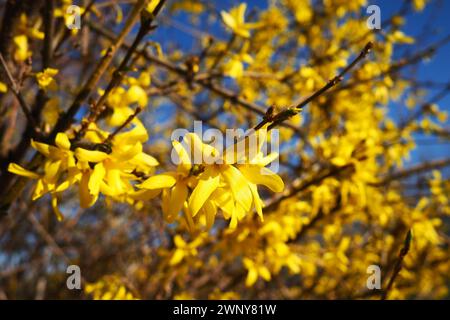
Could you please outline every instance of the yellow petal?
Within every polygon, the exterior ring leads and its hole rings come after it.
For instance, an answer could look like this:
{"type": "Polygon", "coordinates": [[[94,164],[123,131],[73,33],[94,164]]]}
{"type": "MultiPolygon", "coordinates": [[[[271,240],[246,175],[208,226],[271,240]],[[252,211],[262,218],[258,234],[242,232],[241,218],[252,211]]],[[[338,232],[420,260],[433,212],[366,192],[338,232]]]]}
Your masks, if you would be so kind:
{"type": "Polygon", "coordinates": [[[185,174],[188,174],[191,169],[191,163],[189,154],[186,151],[180,142],[176,140],[172,142],[173,147],[177,154],[178,158],[176,162],[177,162],[178,166],[177,171],[179,171],[185,174]]]}
{"type": "Polygon", "coordinates": [[[159,165],[159,162],[153,157],[143,152],[135,156],[134,160],[143,165],[154,167],[159,165]]]}
{"type": "Polygon", "coordinates": [[[271,275],[268,269],[264,266],[260,266],[258,272],[259,270],[259,273],[264,280],[269,281],[270,281],[271,277],[271,275]]]}
{"type": "Polygon", "coordinates": [[[153,176],[149,178],[139,185],[138,186],[138,187],[151,190],[156,189],[170,188],[171,187],[176,183],[176,179],[172,173],[163,173],[165,174],[160,174],[153,176]]]}
{"type": "Polygon", "coordinates": [[[188,194],[188,190],[186,184],[181,182],[182,183],[177,183],[173,188],[171,193],[169,210],[168,214],[171,216],[174,216],[180,212],[183,207],[184,202],[186,201],[188,194]]]}
{"type": "Polygon", "coordinates": [[[61,212],[58,207],[57,198],[55,195],[52,195],[52,200],[51,202],[53,210],[56,216],[58,221],[62,221],[64,218],[63,214],[61,212]]]}
{"type": "MultiPolygon", "coordinates": [[[[32,140],[31,142],[31,146],[40,153],[49,158],[52,152],[53,151],[51,146],[47,144],[42,143],[32,140]]],[[[56,149],[55,147],[54,149],[56,149]]]]}
{"type": "Polygon", "coordinates": [[[175,244],[178,248],[182,248],[186,247],[186,243],[180,235],[176,235],[174,238],[174,242],[175,244]]]}
{"type": "Polygon", "coordinates": [[[82,208],[86,208],[90,207],[96,202],[98,194],[96,195],[91,195],[89,191],[89,186],[88,186],[90,178],[90,173],[85,171],[82,175],[79,186],[79,191],[80,205],[82,208]]]}
{"type": "Polygon", "coordinates": [[[44,184],[43,179],[38,179],[32,196],[32,200],[34,201],[38,199],[48,192],[48,189],[47,184],[44,184]]]}
{"type": "Polygon", "coordinates": [[[206,222],[207,229],[211,229],[214,224],[215,218],[217,212],[217,208],[213,203],[212,201],[207,201],[204,205],[202,209],[203,210],[205,214],[206,222]]]}
{"type": "Polygon", "coordinates": [[[99,194],[100,187],[101,183],[102,182],[106,172],[104,167],[102,163],[97,163],[94,168],[90,176],[88,184],[89,191],[91,195],[96,196],[99,194]]]}
{"type": "Polygon", "coordinates": [[[55,143],[59,148],[67,150],[70,150],[71,143],[68,137],[65,133],[58,133],[55,140],[55,143]]]}
{"type": "Polygon", "coordinates": [[[229,185],[234,198],[246,211],[250,211],[251,206],[253,198],[249,185],[248,181],[236,167],[230,165],[221,173],[229,185]]]}
{"type": "Polygon", "coordinates": [[[253,269],[249,269],[248,272],[245,283],[246,286],[249,287],[253,285],[256,282],[258,278],[258,274],[256,270],[252,268],[253,269]]]}
{"type": "Polygon", "coordinates": [[[137,85],[132,85],[128,90],[126,96],[126,100],[128,104],[131,104],[137,102],[140,107],[146,107],[148,102],[148,98],[146,93],[144,89],[141,87],[137,85]]]}
{"type": "Polygon", "coordinates": [[[225,25],[230,28],[233,32],[236,30],[236,22],[233,16],[231,16],[228,12],[222,11],[221,12],[221,17],[225,25]]]}
{"type": "Polygon", "coordinates": [[[0,93],[6,93],[8,88],[7,89],[7,85],[4,83],[0,81],[0,93]]]}
{"type": "Polygon", "coordinates": [[[89,150],[81,148],[76,148],[75,153],[76,158],[80,161],[90,162],[94,162],[95,163],[100,162],[108,158],[108,154],[100,151],[94,150],[89,150]]]}
{"type": "Polygon", "coordinates": [[[269,169],[255,165],[246,165],[238,167],[239,169],[245,177],[249,181],[254,184],[262,184],[270,189],[275,192],[279,192],[283,191],[284,187],[284,183],[282,179],[276,174],[269,169]]]}
{"type": "Polygon", "coordinates": [[[58,175],[60,171],[61,164],[61,160],[56,160],[58,161],[46,161],[44,166],[45,174],[45,180],[50,183],[56,183],[57,178],[58,180],[58,175]]]}
{"type": "Polygon", "coordinates": [[[14,163],[10,163],[8,167],[8,171],[15,174],[33,179],[39,179],[40,177],[39,175],[22,167],[19,165],[14,163]]]}
{"type": "Polygon", "coordinates": [[[159,195],[161,191],[160,189],[155,189],[157,190],[139,190],[129,194],[129,195],[132,199],[137,200],[143,201],[150,200],[154,198],[159,195]]]}
{"type": "Polygon", "coordinates": [[[262,201],[259,196],[256,185],[254,184],[250,184],[249,186],[253,196],[253,203],[255,207],[256,211],[262,222],[264,221],[262,210],[262,201]]]}
{"type": "Polygon", "coordinates": [[[110,188],[110,193],[111,191],[114,195],[118,195],[123,194],[123,193],[126,187],[123,180],[121,176],[121,171],[117,169],[108,169],[107,172],[105,180],[107,181],[107,184],[110,188]]]}
{"type": "Polygon", "coordinates": [[[183,259],[185,255],[184,251],[182,250],[177,250],[179,249],[175,250],[174,254],[169,262],[170,265],[173,266],[181,262],[183,259]]]}
{"type": "Polygon", "coordinates": [[[189,199],[189,206],[191,210],[193,218],[197,214],[202,207],[205,202],[214,191],[218,188],[220,180],[218,173],[208,167],[200,176],[199,182],[193,191],[189,199]]]}

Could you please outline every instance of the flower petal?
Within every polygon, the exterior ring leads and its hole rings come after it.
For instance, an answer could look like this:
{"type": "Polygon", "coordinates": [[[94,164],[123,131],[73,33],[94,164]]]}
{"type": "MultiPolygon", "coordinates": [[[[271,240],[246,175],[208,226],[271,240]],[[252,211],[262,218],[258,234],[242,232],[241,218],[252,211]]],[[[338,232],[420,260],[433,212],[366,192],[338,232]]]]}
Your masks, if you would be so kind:
{"type": "Polygon", "coordinates": [[[91,195],[97,196],[99,193],[101,182],[102,182],[106,172],[104,167],[102,163],[97,163],[99,164],[96,164],[90,176],[88,184],[89,191],[91,195]]]}
{"type": "Polygon", "coordinates": [[[174,216],[180,212],[183,207],[183,205],[187,198],[188,194],[188,189],[186,185],[187,184],[180,182],[182,183],[177,183],[173,188],[171,193],[169,210],[168,211],[168,215],[170,216],[174,216]]]}
{"type": "Polygon", "coordinates": [[[283,191],[284,187],[284,183],[282,179],[276,174],[269,169],[255,165],[245,165],[238,168],[246,178],[246,179],[255,184],[262,184],[270,189],[275,192],[279,192],[283,191]]]}
{"type": "Polygon", "coordinates": [[[176,178],[174,176],[171,172],[167,172],[169,173],[165,173],[152,176],[139,185],[137,186],[143,189],[153,190],[156,189],[160,189],[169,188],[173,186],[176,182],[176,178]]]}
{"type": "Polygon", "coordinates": [[[55,144],[60,148],[66,150],[70,150],[71,145],[70,141],[68,137],[65,133],[58,133],[55,139],[55,144]]]}
{"type": "Polygon", "coordinates": [[[218,188],[220,181],[220,177],[216,171],[208,167],[200,176],[199,182],[193,191],[189,199],[189,206],[192,212],[193,218],[197,214],[211,194],[218,188]]]}
{"type": "Polygon", "coordinates": [[[76,148],[75,153],[76,158],[81,161],[97,163],[102,161],[109,157],[107,153],[95,150],[89,150],[81,148],[76,148]]]}
{"type": "Polygon", "coordinates": [[[39,179],[40,177],[39,175],[22,167],[19,165],[14,163],[10,163],[8,167],[8,171],[15,174],[33,179],[39,179]]]}

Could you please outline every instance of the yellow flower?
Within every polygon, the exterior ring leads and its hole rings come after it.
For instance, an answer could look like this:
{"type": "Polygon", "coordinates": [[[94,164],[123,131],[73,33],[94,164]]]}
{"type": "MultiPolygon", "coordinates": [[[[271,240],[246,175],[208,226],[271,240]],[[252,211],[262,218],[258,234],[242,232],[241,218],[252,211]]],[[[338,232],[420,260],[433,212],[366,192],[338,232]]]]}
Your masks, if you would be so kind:
{"type": "Polygon", "coordinates": [[[59,117],[60,112],[62,111],[59,105],[60,103],[58,98],[50,98],[46,103],[43,109],[42,114],[44,122],[47,124],[51,127],[53,127],[56,123],[59,117]]]}
{"type": "Polygon", "coordinates": [[[179,141],[173,141],[173,147],[177,154],[179,159],[179,163],[175,172],[173,171],[155,175],[145,180],[142,184],[138,185],[142,190],[136,192],[132,197],[140,199],[150,199],[163,192],[162,199],[163,203],[162,207],[165,217],[168,222],[172,222],[177,214],[181,211],[188,196],[188,186],[191,182],[190,171],[192,166],[189,156],[179,141]]]}
{"type": "Polygon", "coordinates": [[[135,300],[136,298],[124,284],[122,279],[117,275],[108,275],[103,277],[96,282],[92,283],[87,283],[84,289],[85,293],[91,295],[94,300],[135,300]]]}
{"type": "Polygon", "coordinates": [[[47,159],[44,164],[44,174],[38,174],[28,170],[14,163],[9,163],[8,171],[18,175],[37,180],[32,199],[36,200],[47,193],[51,193],[52,199],[52,206],[59,221],[62,219],[62,215],[57,206],[57,194],[65,190],[71,185],[77,182],[81,177],[79,172],[76,167],[76,163],[73,152],[70,150],[71,144],[66,134],[62,133],[58,133],[55,140],[55,146],[50,145],[34,141],[31,142],[32,147],[45,156],[47,159]],[[59,181],[64,173],[64,181],[59,181]]]}
{"type": "Polygon", "coordinates": [[[13,38],[14,44],[16,45],[16,49],[14,55],[14,59],[17,61],[24,61],[29,57],[31,56],[31,52],[29,51],[28,40],[27,36],[25,35],[18,35],[13,38]]]}
{"type": "Polygon", "coordinates": [[[248,63],[252,63],[253,59],[250,55],[246,53],[241,53],[243,54],[237,54],[232,56],[230,60],[225,64],[224,69],[224,73],[229,76],[233,78],[238,78],[242,76],[244,72],[244,62],[248,63]]]}
{"type": "Polygon", "coordinates": [[[29,38],[41,40],[44,39],[44,33],[40,31],[35,27],[28,27],[28,18],[24,13],[20,17],[18,29],[18,33],[13,39],[15,46],[16,44],[16,49],[14,53],[14,59],[17,61],[24,61],[30,57],[32,53],[29,49],[28,37],[29,38]]]}
{"type": "Polygon", "coordinates": [[[170,265],[173,266],[178,264],[184,259],[188,257],[192,257],[197,255],[197,247],[203,243],[204,237],[202,236],[197,237],[193,242],[187,243],[184,241],[180,235],[175,235],[174,241],[176,248],[169,262],[170,265]]]}
{"type": "Polygon", "coordinates": [[[247,3],[241,3],[240,5],[231,9],[229,13],[221,10],[221,16],[224,23],[227,27],[231,29],[233,33],[240,36],[245,38],[249,38],[250,34],[249,30],[259,27],[259,23],[245,23],[245,12],[247,7],[247,3]]]}
{"type": "MultiPolygon", "coordinates": [[[[211,221],[216,214],[218,208],[221,208],[225,218],[230,219],[230,228],[236,228],[237,222],[254,208],[262,220],[262,203],[257,190],[257,185],[261,184],[276,192],[281,192],[284,188],[284,184],[281,178],[269,169],[264,167],[279,155],[273,154],[263,158],[260,151],[266,136],[266,129],[264,128],[249,135],[243,142],[247,145],[248,149],[233,145],[225,151],[222,157],[223,163],[204,164],[204,170],[198,177],[198,182],[189,199],[190,214],[194,217],[200,212],[205,215],[207,221],[211,221]],[[256,138],[258,143],[246,143],[256,138]]],[[[203,160],[219,152],[211,146],[203,144],[196,134],[191,134],[191,143],[201,149],[203,160]]]]}
{"type": "Polygon", "coordinates": [[[4,83],[0,81],[0,93],[6,93],[8,88],[7,89],[7,85],[4,83]]]}
{"type": "Polygon", "coordinates": [[[258,277],[262,277],[264,280],[269,281],[271,280],[271,274],[268,268],[260,262],[256,262],[251,260],[251,259],[245,257],[244,259],[243,257],[243,263],[245,267],[248,271],[245,283],[247,287],[251,286],[257,281],[258,277]]]}
{"type": "Polygon", "coordinates": [[[78,167],[82,172],[82,177],[80,183],[80,205],[85,208],[93,205],[99,196],[100,192],[113,198],[126,197],[134,192],[132,181],[137,179],[135,172],[147,174],[159,163],[152,157],[142,152],[143,147],[142,145],[148,138],[145,128],[139,121],[134,121],[135,127],[130,131],[118,134],[113,139],[111,145],[103,143],[108,134],[96,128],[94,124],[91,125],[91,132],[85,136],[97,147],[93,149],[88,149],[81,147],[75,148],[75,155],[78,161],[78,167]]]}
{"type": "Polygon", "coordinates": [[[54,90],[56,87],[56,83],[53,77],[58,73],[57,69],[50,68],[46,68],[43,72],[39,72],[36,74],[36,78],[38,82],[39,87],[44,90],[50,89],[54,90]]]}

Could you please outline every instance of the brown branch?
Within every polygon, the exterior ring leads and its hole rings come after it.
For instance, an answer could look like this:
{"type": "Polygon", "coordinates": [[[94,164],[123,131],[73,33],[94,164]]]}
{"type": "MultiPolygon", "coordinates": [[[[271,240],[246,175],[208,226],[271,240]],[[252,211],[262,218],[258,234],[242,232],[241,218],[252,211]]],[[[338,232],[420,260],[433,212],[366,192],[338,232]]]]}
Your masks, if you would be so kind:
{"type": "Polygon", "coordinates": [[[386,289],[382,292],[381,299],[381,300],[385,300],[387,297],[394,283],[394,282],[402,268],[403,262],[403,261],[405,257],[409,251],[412,239],[412,232],[413,231],[409,230],[405,238],[404,244],[402,248],[399,253],[397,260],[394,267],[393,272],[389,281],[386,289]]]}
{"type": "Polygon", "coordinates": [[[11,90],[17,99],[21,108],[25,115],[29,123],[33,128],[36,135],[40,135],[40,130],[35,120],[34,119],[29,106],[28,105],[20,91],[20,89],[13,77],[2,54],[0,52],[0,60],[3,70],[6,75],[8,88],[11,90]]]}
{"type": "Polygon", "coordinates": [[[310,96],[305,99],[298,102],[284,110],[276,114],[269,117],[266,115],[260,123],[256,125],[255,130],[256,130],[262,127],[266,124],[270,123],[268,130],[269,130],[276,126],[300,112],[302,108],[342,81],[345,74],[346,74],[361,60],[366,57],[372,48],[373,44],[369,41],[364,48],[358,56],[336,76],[325,84],[325,85],[310,96]]]}
{"type": "Polygon", "coordinates": [[[128,125],[142,110],[142,108],[138,107],[137,107],[134,113],[129,116],[124,122],[123,124],[118,127],[110,134],[108,136],[105,140],[104,143],[108,143],[111,142],[115,135],[116,135],[128,125]]]}
{"type": "Polygon", "coordinates": [[[129,48],[125,56],[120,64],[113,73],[112,78],[104,92],[95,104],[93,109],[95,110],[90,120],[83,122],[81,129],[76,134],[75,140],[79,140],[84,134],[87,129],[89,122],[95,122],[104,111],[104,106],[109,95],[115,87],[116,87],[121,83],[126,73],[130,68],[129,64],[132,57],[137,50],[138,47],[141,42],[148,33],[156,28],[152,24],[155,18],[165,4],[166,0],[161,0],[151,14],[144,10],[141,14],[141,24],[138,32],[132,44],[129,48]]]}
{"type": "Polygon", "coordinates": [[[48,142],[53,141],[57,133],[67,130],[73,122],[73,118],[78,111],[82,104],[90,95],[93,89],[97,87],[98,82],[109,66],[113,58],[124,41],[126,36],[131,30],[133,26],[139,17],[141,12],[146,5],[147,1],[143,0],[139,0],[135,5],[126,22],[124,27],[119,35],[114,41],[105,54],[98,65],[77,95],[74,101],[67,111],[61,116],[48,138],[48,142]]]}
{"type": "Polygon", "coordinates": [[[445,159],[441,159],[423,163],[419,164],[403,170],[398,171],[387,176],[380,182],[372,185],[375,186],[382,186],[387,184],[391,182],[391,181],[403,179],[415,174],[421,173],[422,172],[440,168],[445,167],[450,165],[450,157],[445,159]]]}

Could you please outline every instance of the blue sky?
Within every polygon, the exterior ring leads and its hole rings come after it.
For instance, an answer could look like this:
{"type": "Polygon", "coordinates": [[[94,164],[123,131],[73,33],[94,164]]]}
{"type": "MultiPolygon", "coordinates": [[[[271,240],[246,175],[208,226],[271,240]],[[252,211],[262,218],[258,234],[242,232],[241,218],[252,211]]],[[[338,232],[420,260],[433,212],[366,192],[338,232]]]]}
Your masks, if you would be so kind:
{"type": "MultiPolygon", "coordinates": [[[[450,1],[442,0],[434,0],[421,12],[414,12],[408,13],[403,31],[408,35],[419,36],[419,41],[412,45],[406,45],[400,50],[406,50],[410,54],[422,49],[428,45],[444,37],[450,33],[450,20],[447,16],[450,12],[450,1]]],[[[434,56],[431,60],[421,62],[415,73],[410,76],[415,76],[422,81],[431,81],[441,83],[446,83],[450,81],[449,70],[450,44],[446,43],[434,56]]],[[[450,156],[449,143],[430,136],[417,135],[417,148],[411,153],[411,159],[407,165],[413,164],[419,161],[442,158],[450,156]]],[[[155,35],[158,41],[165,42],[163,38],[176,39],[177,46],[198,54],[198,43],[188,30],[181,31],[177,26],[168,26],[166,22],[161,22],[161,27],[155,35]]],[[[366,6],[376,4],[381,8],[381,21],[389,17],[399,9],[403,2],[399,0],[380,0],[376,1],[368,1],[366,6]]],[[[395,118],[407,116],[405,108],[399,108],[398,103],[390,103],[390,116],[395,118]]],[[[212,33],[222,39],[226,39],[230,36],[218,22],[213,28],[205,31],[212,33]]],[[[216,7],[218,11],[223,9],[227,10],[241,1],[225,0],[216,2],[216,7]]],[[[263,8],[267,7],[268,0],[247,0],[248,12],[254,7],[263,8]]],[[[191,24],[187,16],[180,14],[173,19],[176,23],[181,23],[184,29],[191,24]]],[[[440,110],[445,110],[450,113],[450,95],[438,102],[440,110]]],[[[430,89],[427,96],[431,98],[439,89],[430,89]]],[[[449,129],[448,120],[445,128],[449,129]]]]}

